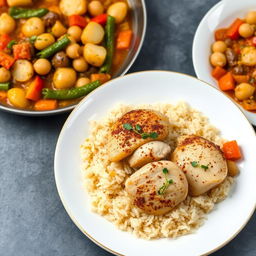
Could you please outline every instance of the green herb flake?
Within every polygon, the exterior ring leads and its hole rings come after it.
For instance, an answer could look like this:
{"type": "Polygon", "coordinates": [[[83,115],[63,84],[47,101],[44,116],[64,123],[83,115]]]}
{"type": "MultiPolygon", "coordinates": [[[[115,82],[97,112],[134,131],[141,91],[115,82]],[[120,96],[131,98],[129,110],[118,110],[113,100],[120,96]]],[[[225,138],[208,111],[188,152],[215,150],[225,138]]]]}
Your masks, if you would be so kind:
{"type": "Polygon", "coordinates": [[[165,174],[167,174],[169,172],[167,168],[165,168],[161,171],[165,174]]]}
{"type": "Polygon", "coordinates": [[[192,163],[191,161],[191,165],[194,167],[197,167],[198,166],[198,162],[197,161],[193,161],[192,163]]]}
{"type": "Polygon", "coordinates": [[[149,134],[149,137],[154,139],[158,137],[158,134],[155,132],[153,132],[149,134]]]}
{"type": "Polygon", "coordinates": [[[142,133],[141,136],[143,139],[146,139],[150,136],[146,133],[142,133]]]}
{"type": "Polygon", "coordinates": [[[123,123],[123,128],[127,130],[133,130],[133,128],[131,124],[127,123],[125,123],[124,125],[123,123]]]}
{"type": "Polygon", "coordinates": [[[135,127],[136,131],[141,132],[142,131],[142,127],[138,124],[136,124],[135,127]]]}
{"type": "Polygon", "coordinates": [[[169,182],[169,184],[173,184],[173,180],[171,179],[167,182],[169,182]]]}
{"type": "Polygon", "coordinates": [[[209,167],[205,165],[203,165],[199,166],[205,170],[207,170],[209,167]]]}
{"type": "Polygon", "coordinates": [[[34,44],[37,38],[37,36],[33,35],[35,36],[31,36],[29,39],[30,43],[33,44],[34,44]]]}

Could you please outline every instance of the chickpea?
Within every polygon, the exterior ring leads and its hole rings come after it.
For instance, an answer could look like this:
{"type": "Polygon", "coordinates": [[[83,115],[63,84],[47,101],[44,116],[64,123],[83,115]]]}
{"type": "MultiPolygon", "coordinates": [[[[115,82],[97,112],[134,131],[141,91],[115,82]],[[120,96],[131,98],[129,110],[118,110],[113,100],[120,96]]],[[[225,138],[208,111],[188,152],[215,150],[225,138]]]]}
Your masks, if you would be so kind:
{"type": "Polygon", "coordinates": [[[0,17],[0,34],[8,34],[14,31],[16,26],[16,23],[14,19],[6,13],[2,13],[0,17]]]}
{"type": "Polygon", "coordinates": [[[75,42],[79,42],[81,40],[82,30],[79,26],[72,26],[68,29],[67,33],[71,36],[77,41],[75,42]]]}
{"type": "Polygon", "coordinates": [[[26,37],[37,36],[43,33],[44,33],[45,29],[43,21],[39,18],[38,17],[35,17],[28,19],[22,27],[22,32],[26,37]]]}
{"type": "Polygon", "coordinates": [[[26,93],[24,89],[20,88],[13,88],[9,90],[8,89],[7,96],[9,101],[14,107],[21,108],[25,108],[29,105],[29,101],[26,98],[26,93]]]}
{"type": "Polygon", "coordinates": [[[255,88],[255,87],[250,84],[246,83],[242,83],[237,86],[236,85],[235,92],[235,97],[239,100],[244,100],[249,98],[254,94],[255,88]]]}
{"type": "Polygon", "coordinates": [[[80,45],[76,44],[73,44],[69,45],[66,49],[66,53],[68,57],[72,59],[76,59],[80,57],[80,45]]]}
{"type": "Polygon", "coordinates": [[[226,65],[227,59],[226,61],[226,57],[223,53],[217,52],[216,52],[212,54],[210,58],[211,64],[216,67],[217,66],[224,67],[226,65]]]}
{"type": "Polygon", "coordinates": [[[9,81],[11,78],[11,72],[5,68],[3,67],[1,67],[0,70],[0,83],[4,83],[9,81]]]}
{"type": "Polygon", "coordinates": [[[228,46],[224,43],[226,42],[221,41],[217,41],[213,43],[212,47],[212,51],[215,52],[220,52],[224,53],[226,51],[227,47],[228,46]]]}
{"type": "Polygon", "coordinates": [[[58,20],[57,20],[52,28],[52,32],[54,36],[58,38],[59,37],[64,35],[65,33],[66,35],[67,30],[63,24],[58,20]]]}
{"type": "Polygon", "coordinates": [[[243,24],[239,27],[239,33],[242,37],[246,38],[251,37],[254,33],[254,29],[252,25],[245,23],[243,24]]]}
{"type": "Polygon", "coordinates": [[[51,69],[51,63],[46,59],[38,59],[34,64],[34,69],[37,74],[41,75],[45,75],[49,73],[51,69]]]}
{"type": "Polygon", "coordinates": [[[246,22],[249,24],[256,24],[256,11],[250,11],[246,16],[246,22]]]}
{"type": "Polygon", "coordinates": [[[44,33],[42,34],[37,37],[34,45],[36,49],[41,50],[49,46],[55,42],[55,39],[52,34],[48,33],[44,33]]]}
{"type": "Polygon", "coordinates": [[[76,83],[75,87],[81,87],[91,82],[89,78],[85,77],[81,77],[83,78],[79,78],[76,83]]]}
{"type": "Polygon", "coordinates": [[[128,9],[127,4],[126,4],[123,2],[116,2],[108,7],[107,14],[113,16],[115,18],[115,22],[117,23],[121,23],[125,18],[127,14],[128,9]]]}
{"type": "Polygon", "coordinates": [[[88,5],[88,10],[90,14],[90,15],[95,16],[102,14],[104,12],[104,8],[101,2],[99,1],[91,1],[88,5]]]}
{"type": "Polygon", "coordinates": [[[69,88],[75,85],[76,81],[76,73],[74,69],[72,68],[58,68],[55,72],[53,77],[53,81],[55,88],[60,89],[64,89],[69,88]]]}
{"type": "Polygon", "coordinates": [[[76,71],[81,72],[85,72],[88,68],[88,64],[83,57],[79,57],[81,58],[78,58],[74,60],[73,61],[73,67],[76,71]]]}
{"type": "Polygon", "coordinates": [[[103,40],[104,34],[105,33],[103,27],[99,24],[95,22],[89,22],[83,31],[81,38],[83,44],[89,43],[98,44],[103,40]]]}

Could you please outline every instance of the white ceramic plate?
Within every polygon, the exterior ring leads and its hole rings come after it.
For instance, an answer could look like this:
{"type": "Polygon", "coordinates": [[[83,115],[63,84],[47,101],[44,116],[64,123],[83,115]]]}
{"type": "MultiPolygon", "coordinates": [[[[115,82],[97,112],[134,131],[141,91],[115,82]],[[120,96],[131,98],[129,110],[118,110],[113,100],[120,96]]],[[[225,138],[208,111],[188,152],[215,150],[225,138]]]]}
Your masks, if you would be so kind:
{"type": "MultiPolygon", "coordinates": [[[[214,31],[218,28],[228,27],[237,17],[244,18],[248,11],[252,10],[256,10],[256,4],[255,0],[246,0],[236,1],[232,0],[225,1],[223,0],[210,9],[204,17],[198,27],[194,38],[193,47],[193,63],[196,74],[198,78],[207,82],[213,85],[218,88],[217,82],[211,75],[212,68],[209,62],[209,57],[211,53],[211,45],[214,41],[214,31]]],[[[256,114],[245,110],[241,108],[242,110],[253,125],[256,125],[256,114]]]]}
{"type": "Polygon", "coordinates": [[[193,77],[177,73],[161,71],[150,71],[131,74],[111,81],[98,88],[80,103],[68,118],[60,134],[56,148],[55,157],[55,177],[58,191],[63,204],[70,217],[83,233],[101,247],[117,255],[139,256],[144,255],[150,256],[161,255],[188,255],[192,256],[208,254],[222,247],[238,234],[248,221],[254,211],[256,202],[256,188],[255,184],[256,176],[255,168],[256,164],[255,152],[256,144],[256,138],[253,128],[238,107],[227,97],[213,87],[193,77]],[[98,215],[90,211],[87,194],[83,186],[80,156],[80,146],[88,134],[89,129],[88,124],[89,119],[100,119],[118,103],[122,102],[128,104],[151,103],[159,102],[176,103],[181,100],[188,102],[192,107],[201,111],[210,118],[210,122],[221,130],[223,137],[229,140],[236,139],[243,150],[244,160],[238,164],[241,172],[230,196],[224,201],[218,204],[213,212],[209,214],[206,223],[193,234],[174,239],[161,239],[149,241],[137,238],[129,233],[118,230],[114,225],[98,215]]]}

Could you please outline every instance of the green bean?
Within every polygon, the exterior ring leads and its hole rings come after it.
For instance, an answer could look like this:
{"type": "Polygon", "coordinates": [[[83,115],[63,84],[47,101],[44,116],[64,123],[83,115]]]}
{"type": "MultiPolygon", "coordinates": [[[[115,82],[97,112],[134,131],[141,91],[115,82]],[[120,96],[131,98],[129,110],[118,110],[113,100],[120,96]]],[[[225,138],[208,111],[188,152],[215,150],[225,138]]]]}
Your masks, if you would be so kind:
{"type": "Polygon", "coordinates": [[[88,94],[95,89],[101,85],[100,81],[98,80],[96,80],[81,87],[69,89],[55,90],[50,89],[46,88],[43,89],[42,93],[45,99],[52,99],[63,100],[74,99],[79,98],[88,94]]]}
{"type": "Polygon", "coordinates": [[[9,11],[10,16],[11,16],[15,19],[27,18],[36,17],[41,17],[48,13],[49,10],[45,8],[33,9],[28,9],[16,7],[11,7],[9,11]]]}
{"type": "Polygon", "coordinates": [[[62,39],[56,42],[43,50],[38,53],[37,54],[38,57],[43,58],[47,58],[55,54],[55,53],[60,51],[66,47],[71,41],[70,40],[67,36],[64,36],[62,39]]]}
{"type": "Polygon", "coordinates": [[[114,42],[115,24],[115,18],[109,15],[108,14],[105,30],[106,36],[106,40],[107,56],[105,62],[101,68],[100,71],[100,73],[109,73],[112,65],[112,63],[114,52],[114,42]]]}
{"type": "Polygon", "coordinates": [[[5,90],[5,91],[9,90],[10,84],[10,82],[5,82],[7,83],[0,83],[0,90],[5,90]]]}
{"type": "Polygon", "coordinates": [[[14,40],[12,40],[8,43],[7,47],[8,49],[12,49],[13,45],[14,45],[18,43],[14,40]]]}

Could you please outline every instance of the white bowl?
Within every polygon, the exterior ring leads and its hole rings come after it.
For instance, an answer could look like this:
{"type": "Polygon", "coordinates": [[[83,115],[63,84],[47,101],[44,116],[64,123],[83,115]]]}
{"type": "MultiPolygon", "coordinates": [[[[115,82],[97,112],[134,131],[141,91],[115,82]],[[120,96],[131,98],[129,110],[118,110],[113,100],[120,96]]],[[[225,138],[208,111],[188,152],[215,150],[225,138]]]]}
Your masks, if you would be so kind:
{"type": "MultiPolygon", "coordinates": [[[[198,27],[194,38],[193,47],[193,63],[196,74],[198,78],[207,82],[213,85],[218,88],[217,82],[211,75],[212,68],[209,62],[209,57],[211,53],[211,45],[214,41],[214,31],[219,28],[228,27],[237,17],[244,18],[246,14],[249,10],[256,10],[256,4],[255,0],[227,1],[222,0],[218,3],[208,11],[208,12],[204,17],[198,27]]],[[[253,125],[256,125],[256,114],[245,110],[239,106],[253,125]]]]}
{"type": "Polygon", "coordinates": [[[57,144],[55,154],[55,178],[58,191],[63,204],[70,217],[82,232],[101,247],[117,255],[125,255],[138,256],[145,255],[150,256],[170,254],[179,256],[188,255],[192,256],[208,254],[222,247],[238,234],[248,221],[254,211],[256,202],[256,188],[255,184],[256,176],[255,168],[256,164],[255,152],[256,144],[256,138],[253,128],[238,107],[227,97],[222,93],[206,83],[189,76],[173,72],[157,71],[135,73],[112,80],[96,90],[83,100],[70,115],[61,132],[57,144]],[[135,104],[160,102],[175,103],[181,100],[185,101],[193,107],[201,111],[208,117],[213,125],[220,129],[222,136],[228,140],[237,139],[243,151],[244,160],[239,163],[240,172],[235,187],[229,197],[217,205],[214,211],[209,214],[204,225],[193,234],[184,236],[177,239],[161,239],[149,241],[139,239],[127,232],[122,232],[104,218],[95,213],[91,212],[87,193],[83,185],[80,155],[80,146],[88,135],[88,119],[101,119],[117,103],[135,104]]]}

